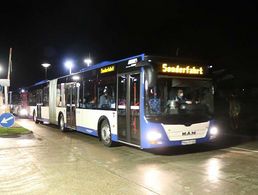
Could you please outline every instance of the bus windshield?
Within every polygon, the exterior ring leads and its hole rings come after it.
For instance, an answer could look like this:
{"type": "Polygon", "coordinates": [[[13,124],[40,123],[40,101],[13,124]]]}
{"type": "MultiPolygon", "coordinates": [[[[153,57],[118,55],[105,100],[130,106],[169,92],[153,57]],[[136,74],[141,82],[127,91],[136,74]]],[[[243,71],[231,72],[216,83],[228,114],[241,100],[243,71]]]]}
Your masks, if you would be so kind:
{"type": "Polygon", "coordinates": [[[163,76],[158,76],[156,84],[150,88],[147,84],[145,90],[146,97],[145,106],[146,115],[151,117],[154,116],[158,120],[157,118],[166,118],[173,115],[173,120],[176,124],[188,120],[193,122],[204,121],[209,119],[213,113],[213,89],[212,84],[210,80],[194,79],[178,78],[174,78],[167,76],[163,76]]]}

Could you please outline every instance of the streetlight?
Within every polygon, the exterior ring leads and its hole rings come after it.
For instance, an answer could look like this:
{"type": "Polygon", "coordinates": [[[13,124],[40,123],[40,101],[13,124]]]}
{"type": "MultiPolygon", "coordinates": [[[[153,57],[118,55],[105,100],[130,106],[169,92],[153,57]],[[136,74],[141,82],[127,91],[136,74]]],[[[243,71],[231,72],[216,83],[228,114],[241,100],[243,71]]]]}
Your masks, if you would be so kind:
{"type": "Polygon", "coordinates": [[[65,63],[65,67],[69,69],[69,74],[73,73],[72,72],[72,68],[74,65],[73,61],[71,60],[67,60],[65,63]]]}
{"type": "Polygon", "coordinates": [[[45,68],[45,78],[47,81],[47,68],[51,66],[49,63],[42,63],[44,64],[40,64],[45,68]]]}
{"type": "Polygon", "coordinates": [[[89,66],[92,62],[93,61],[89,58],[85,58],[87,59],[84,59],[84,63],[88,64],[86,65],[89,66]]]}
{"type": "MultiPolygon", "coordinates": [[[[0,105],[1,106],[0,109],[1,109],[0,112],[5,112],[5,110],[7,107],[8,101],[7,103],[8,99],[7,88],[1,81],[0,88],[0,98],[1,96],[0,100],[1,98],[0,105]],[[4,102],[4,98],[5,100],[5,105],[4,102]]],[[[1,63],[0,68],[0,73],[4,72],[3,71],[3,67],[1,63]]],[[[3,80],[5,80],[4,78],[3,80]]]]}

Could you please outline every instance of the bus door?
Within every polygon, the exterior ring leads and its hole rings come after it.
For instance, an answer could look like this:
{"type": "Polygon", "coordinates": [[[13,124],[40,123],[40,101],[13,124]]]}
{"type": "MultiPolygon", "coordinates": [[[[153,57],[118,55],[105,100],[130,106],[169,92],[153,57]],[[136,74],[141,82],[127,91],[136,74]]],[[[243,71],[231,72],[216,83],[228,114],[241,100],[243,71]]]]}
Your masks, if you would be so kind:
{"type": "Polygon", "coordinates": [[[140,145],[140,126],[139,121],[140,107],[140,73],[128,73],[124,74],[118,75],[118,90],[117,88],[118,94],[118,139],[126,142],[138,145],[140,145]]]}
{"type": "Polygon", "coordinates": [[[37,115],[37,119],[42,119],[41,108],[43,104],[42,101],[43,103],[43,93],[42,89],[38,89],[37,91],[36,89],[36,103],[37,115]]]}
{"type": "Polygon", "coordinates": [[[65,88],[66,106],[66,121],[67,127],[74,129],[75,129],[76,125],[76,106],[78,103],[78,95],[79,89],[76,83],[68,83],[65,88]]]}
{"type": "Polygon", "coordinates": [[[41,111],[42,103],[38,103],[36,106],[37,112],[37,119],[41,119],[42,118],[41,113],[41,111]]]}

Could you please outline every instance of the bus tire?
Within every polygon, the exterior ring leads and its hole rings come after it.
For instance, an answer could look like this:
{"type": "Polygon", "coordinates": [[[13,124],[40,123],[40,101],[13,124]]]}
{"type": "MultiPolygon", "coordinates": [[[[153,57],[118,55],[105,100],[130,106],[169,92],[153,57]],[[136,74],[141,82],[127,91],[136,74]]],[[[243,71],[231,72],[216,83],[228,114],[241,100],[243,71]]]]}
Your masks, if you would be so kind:
{"type": "Polygon", "coordinates": [[[63,132],[65,132],[66,128],[65,129],[65,124],[63,114],[60,114],[59,119],[58,125],[60,130],[63,132]]]}
{"type": "Polygon", "coordinates": [[[113,143],[112,140],[111,131],[110,126],[107,120],[103,120],[101,123],[100,130],[100,134],[101,140],[104,145],[108,147],[111,147],[113,143]]]}
{"type": "Polygon", "coordinates": [[[33,114],[33,120],[37,125],[39,122],[37,119],[36,113],[34,109],[33,114]]]}

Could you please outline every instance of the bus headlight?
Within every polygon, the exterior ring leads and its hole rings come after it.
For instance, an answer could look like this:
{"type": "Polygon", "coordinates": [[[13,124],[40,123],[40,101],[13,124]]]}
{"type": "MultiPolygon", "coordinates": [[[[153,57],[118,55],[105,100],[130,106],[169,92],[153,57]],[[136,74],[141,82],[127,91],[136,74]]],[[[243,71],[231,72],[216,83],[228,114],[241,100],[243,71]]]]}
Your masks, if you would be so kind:
{"type": "Polygon", "coordinates": [[[218,133],[218,128],[215,126],[214,126],[210,128],[210,135],[217,135],[218,133]]]}
{"type": "Polygon", "coordinates": [[[147,133],[147,140],[151,143],[153,143],[160,139],[162,136],[161,134],[155,131],[151,131],[147,133]]]}
{"type": "Polygon", "coordinates": [[[22,116],[26,116],[28,113],[29,112],[25,109],[21,109],[20,112],[21,117],[22,116]]]}

